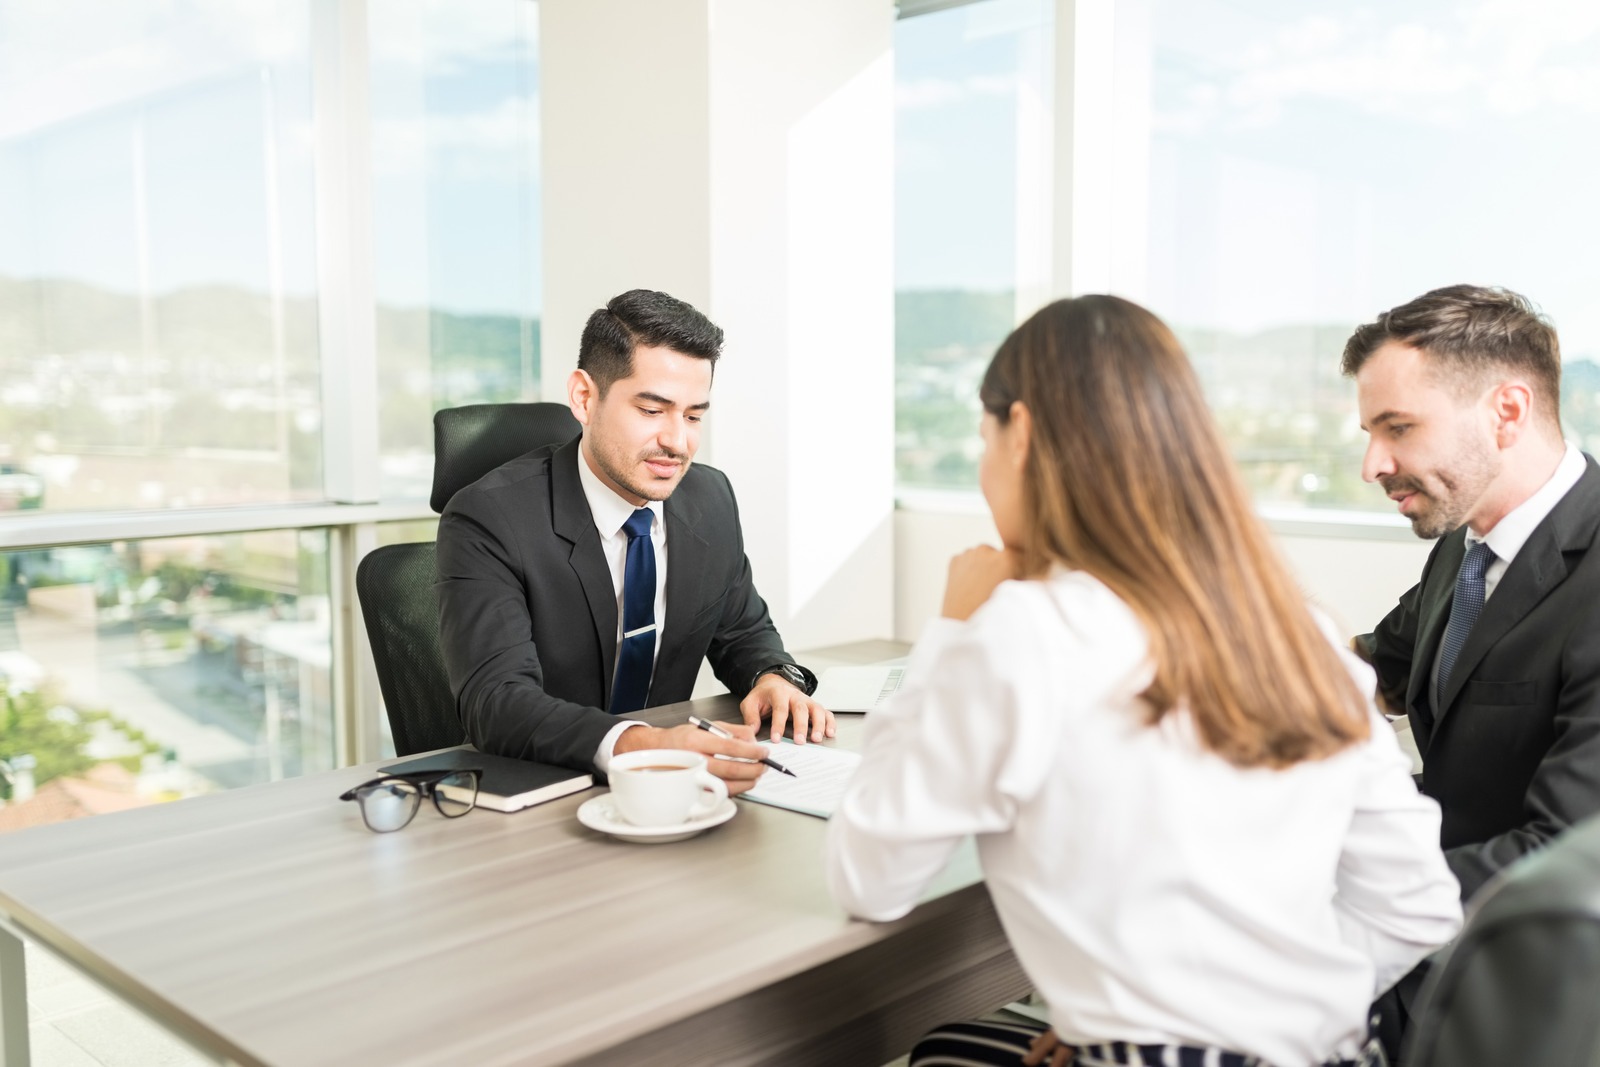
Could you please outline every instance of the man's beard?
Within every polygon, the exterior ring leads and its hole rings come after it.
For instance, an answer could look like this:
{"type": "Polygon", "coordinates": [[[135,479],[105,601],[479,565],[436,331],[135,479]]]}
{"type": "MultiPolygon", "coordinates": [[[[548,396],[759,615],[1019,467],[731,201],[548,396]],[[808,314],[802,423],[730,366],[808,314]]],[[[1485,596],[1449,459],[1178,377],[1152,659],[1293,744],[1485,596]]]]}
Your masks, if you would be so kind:
{"type": "Polygon", "coordinates": [[[1436,539],[1445,535],[1458,527],[1464,519],[1464,510],[1453,496],[1443,498],[1427,491],[1417,479],[1399,475],[1379,481],[1385,493],[1391,495],[1396,492],[1411,492],[1423,505],[1406,518],[1411,522],[1415,535],[1423,539],[1436,539]]]}
{"type": "Polygon", "coordinates": [[[643,485],[636,483],[628,472],[612,462],[609,454],[597,449],[594,454],[598,465],[610,480],[634,497],[652,501],[665,501],[677,487],[690,465],[689,457],[668,450],[656,449],[636,457],[636,462],[641,463],[654,459],[664,459],[675,460],[681,464],[678,478],[666,484],[658,483],[643,485]]]}
{"type": "Polygon", "coordinates": [[[1418,478],[1401,474],[1378,480],[1385,493],[1412,492],[1427,505],[1408,517],[1417,537],[1430,540],[1445,536],[1465,523],[1468,515],[1482,497],[1497,472],[1490,451],[1484,447],[1462,457],[1461,463],[1452,471],[1433,471],[1431,478],[1437,491],[1432,491],[1418,478]]]}

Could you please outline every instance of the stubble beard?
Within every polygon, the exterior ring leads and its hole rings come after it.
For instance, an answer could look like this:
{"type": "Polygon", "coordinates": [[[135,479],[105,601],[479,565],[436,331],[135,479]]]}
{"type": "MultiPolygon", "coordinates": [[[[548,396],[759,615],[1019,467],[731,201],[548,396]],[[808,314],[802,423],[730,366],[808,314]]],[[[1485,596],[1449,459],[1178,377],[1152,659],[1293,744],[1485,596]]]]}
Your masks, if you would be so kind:
{"type": "Polygon", "coordinates": [[[593,454],[597,465],[611,481],[632,496],[648,501],[664,501],[669,498],[687,472],[690,464],[687,457],[664,450],[658,449],[639,455],[634,462],[642,463],[647,460],[661,458],[678,460],[681,464],[677,478],[667,483],[639,484],[632,475],[605,450],[595,449],[593,454]]]}
{"type": "Polygon", "coordinates": [[[1417,478],[1402,474],[1379,481],[1386,494],[1397,490],[1415,492],[1428,506],[1409,517],[1415,535],[1421,539],[1434,540],[1443,537],[1463,525],[1497,473],[1492,452],[1488,447],[1479,445],[1471,448],[1451,470],[1434,470],[1429,480],[1434,483],[1432,489],[1417,478]]]}

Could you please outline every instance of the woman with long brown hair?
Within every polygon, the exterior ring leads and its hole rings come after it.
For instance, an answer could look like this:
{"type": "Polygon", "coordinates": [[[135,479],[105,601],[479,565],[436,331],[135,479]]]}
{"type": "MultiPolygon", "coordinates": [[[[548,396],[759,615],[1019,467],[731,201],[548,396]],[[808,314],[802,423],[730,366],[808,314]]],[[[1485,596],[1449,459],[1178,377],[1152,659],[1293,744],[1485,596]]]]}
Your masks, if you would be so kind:
{"type": "Polygon", "coordinates": [[[901,694],[870,717],[862,765],[829,829],[828,866],[833,895],[856,916],[887,921],[907,913],[965,835],[976,835],[987,884],[1019,959],[1048,1006],[1052,1029],[961,1023],[924,1038],[912,1063],[1016,1063],[1032,1044],[1029,1062],[1205,1064],[1296,1067],[1353,1062],[1362,1052],[1368,1003],[1460,926],[1459,892],[1438,848],[1439,809],[1416,791],[1393,733],[1371,703],[1372,675],[1319,625],[1254,514],[1178,341],[1153,314],[1119,297],[1089,296],[1049,304],[1003,342],[983,379],[981,486],[1005,548],[974,549],[952,560],[942,612],[919,641],[901,694]]]}

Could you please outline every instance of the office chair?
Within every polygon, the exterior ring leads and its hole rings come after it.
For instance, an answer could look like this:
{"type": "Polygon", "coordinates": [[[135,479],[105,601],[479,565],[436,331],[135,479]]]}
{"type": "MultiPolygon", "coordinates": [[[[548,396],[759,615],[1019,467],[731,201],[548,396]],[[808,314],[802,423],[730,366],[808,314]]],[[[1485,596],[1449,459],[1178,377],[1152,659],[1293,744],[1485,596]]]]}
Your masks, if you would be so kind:
{"type": "MultiPolygon", "coordinates": [[[[384,546],[366,555],[356,569],[356,587],[398,756],[461,744],[465,739],[440,648],[435,545],[431,542],[384,546]]],[[[474,404],[435,413],[435,464],[430,505],[440,513],[454,493],[502,464],[533,449],[570,440],[582,429],[565,405],[553,403],[474,404]]]]}
{"type": "Polygon", "coordinates": [[[1481,891],[1461,934],[1433,965],[1421,992],[1402,1062],[1408,1067],[1600,1067],[1600,864],[1600,819],[1597,815],[1566,832],[1549,847],[1511,866],[1481,891]]]}

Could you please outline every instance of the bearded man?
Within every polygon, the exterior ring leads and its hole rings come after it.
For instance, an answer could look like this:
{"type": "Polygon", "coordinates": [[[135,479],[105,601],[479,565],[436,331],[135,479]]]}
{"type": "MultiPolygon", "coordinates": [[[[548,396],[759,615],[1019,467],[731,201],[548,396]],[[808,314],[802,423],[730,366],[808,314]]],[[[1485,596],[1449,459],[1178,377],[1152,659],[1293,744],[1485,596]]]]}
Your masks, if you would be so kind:
{"type": "MultiPolygon", "coordinates": [[[[1356,379],[1362,428],[1370,435],[1362,476],[1381,485],[1420,537],[1438,540],[1417,583],[1372,633],[1356,640],[1377,671],[1379,688],[1392,710],[1407,715],[1422,758],[1421,790],[1441,804],[1443,853],[1468,900],[1498,872],[1600,810],[1600,496],[1600,467],[1563,439],[1559,415],[1560,354],[1556,332],[1525,298],[1502,289],[1460,285],[1432,291],[1357,329],[1344,348],[1343,371],[1356,379]]],[[[1420,975],[1416,974],[1378,1005],[1392,1062],[1420,975]]]]}

